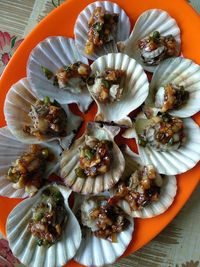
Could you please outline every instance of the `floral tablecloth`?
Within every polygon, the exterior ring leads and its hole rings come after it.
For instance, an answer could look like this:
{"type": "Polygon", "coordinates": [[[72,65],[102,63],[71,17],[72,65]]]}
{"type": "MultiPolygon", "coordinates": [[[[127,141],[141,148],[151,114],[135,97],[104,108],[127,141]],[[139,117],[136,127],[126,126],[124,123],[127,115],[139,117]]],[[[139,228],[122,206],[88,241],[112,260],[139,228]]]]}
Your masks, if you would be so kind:
{"type": "Polygon", "coordinates": [[[1,57],[0,64],[0,74],[1,74],[12,56],[15,51],[20,44],[23,40],[24,39],[19,39],[18,37],[7,32],[4,32],[0,31],[0,59],[1,57]]]}
{"type": "MultiPolygon", "coordinates": [[[[113,265],[115,267],[196,267],[200,266],[200,203],[199,199],[200,193],[200,186],[198,186],[189,201],[177,216],[162,233],[161,233],[152,241],[140,250],[126,258],[121,260],[113,265]]],[[[0,0],[0,75],[15,51],[25,37],[37,24],[41,20],[58,4],[60,4],[65,0],[0,0]]],[[[22,266],[12,255],[6,240],[2,238],[0,233],[0,267],[6,267],[22,266]]],[[[188,1],[200,14],[200,0],[188,0],[188,1]]]]}

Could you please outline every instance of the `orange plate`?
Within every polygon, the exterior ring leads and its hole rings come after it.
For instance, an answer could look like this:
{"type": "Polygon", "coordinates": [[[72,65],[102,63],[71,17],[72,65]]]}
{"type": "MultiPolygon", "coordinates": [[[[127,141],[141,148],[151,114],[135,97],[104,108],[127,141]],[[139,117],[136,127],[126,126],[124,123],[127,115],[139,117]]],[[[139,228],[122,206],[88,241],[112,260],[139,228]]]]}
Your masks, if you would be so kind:
{"type": "MultiPolygon", "coordinates": [[[[9,63],[0,80],[0,88],[1,92],[0,105],[0,120],[1,126],[5,125],[3,113],[3,108],[5,96],[11,85],[26,75],[26,64],[29,55],[34,46],[48,36],[60,35],[73,37],[73,30],[75,21],[79,13],[83,10],[85,6],[92,2],[92,0],[67,0],[61,7],[57,8],[50,14],[28,35],[26,39],[21,45],[9,63]]],[[[200,53],[199,51],[200,37],[199,31],[200,27],[200,19],[197,13],[187,4],[186,0],[170,0],[166,1],[160,0],[115,0],[126,12],[130,18],[133,24],[141,13],[147,9],[158,8],[168,11],[171,16],[175,18],[181,29],[182,35],[182,51],[185,57],[192,58],[195,62],[200,63],[200,53]]],[[[125,255],[127,255],[143,246],[158,234],[176,215],[188,199],[198,183],[200,175],[200,164],[188,172],[178,176],[178,192],[175,201],[168,211],[157,217],[150,219],[135,219],[135,230],[133,240],[126,251],[125,255]]],[[[0,201],[0,230],[5,234],[5,225],[8,214],[20,200],[10,199],[1,196],[0,201]]],[[[87,120],[92,118],[97,109],[94,104],[89,113],[83,116],[87,120]]],[[[66,265],[76,267],[81,266],[72,261],[66,265]]],[[[200,125],[200,115],[195,115],[195,119],[200,125]]],[[[133,142],[129,142],[130,145],[134,146],[133,142]]],[[[126,142],[123,139],[119,142],[126,142]]]]}

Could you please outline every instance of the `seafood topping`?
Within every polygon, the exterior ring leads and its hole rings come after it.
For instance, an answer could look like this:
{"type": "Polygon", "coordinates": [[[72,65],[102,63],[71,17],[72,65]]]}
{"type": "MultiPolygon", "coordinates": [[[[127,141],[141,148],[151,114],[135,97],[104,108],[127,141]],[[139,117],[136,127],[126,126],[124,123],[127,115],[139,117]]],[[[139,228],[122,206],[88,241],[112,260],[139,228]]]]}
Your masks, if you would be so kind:
{"type": "Polygon", "coordinates": [[[157,108],[161,108],[161,112],[165,112],[169,110],[176,109],[180,108],[180,107],[186,103],[189,98],[189,92],[185,90],[183,86],[180,86],[172,84],[167,84],[166,86],[162,87],[159,88],[155,96],[155,105],[157,108]]]}
{"type": "Polygon", "coordinates": [[[39,139],[44,139],[45,136],[58,137],[66,136],[67,120],[67,114],[57,101],[51,102],[49,98],[50,97],[45,97],[44,100],[38,100],[35,104],[31,106],[31,111],[30,109],[29,115],[32,121],[32,125],[25,125],[23,131],[31,135],[35,136],[39,139]]]}
{"type": "Polygon", "coordinates": [[[138,45],[138,46],[142,60],[146,65],[157,65],[164,59],[170,57],[175,56],[177,52],[177,44],[175,39],[173,35],[161,36],[159,32],[158,31],[154,31],[151,35],[139,40],[138,45]]]}
{"type": "Polygon", "coordinates": [[[87,78],[89,77],[91,71],[90,66],[81,62],[77,62],[73,64],[68,65],[70,66],[65,66],[59,69],[56,74],[54,82],[58,84],[59,88],[61,88],[65,89],[66,87],[71,89],[70,90],[75,93],[78,92],[80,92],[85,87],[87,78]],[[73,85],[77,85],[76,87],[76,90],[73,85]],[[79,91],[77,91],[78,89],[79,87],[79,91]]]}
{"type": "Polygon", "coordinates": [[[86,81],[88,78],[90,74],[91,70],[90,66],[79,61],[69,65],[61,67],[56,73],[55,76],[53,72],[43,66],[41,67],[42,71],[46,77],[49,80],[53,78],[53,84],[61,89],[68,90],[72,92],[73,93],[80,93],[82,90],[86,85],[86,81]]]}
{"type": "Polygon", "coordinates": [[[95,79],[91,77],[88,80],[88,84],[89,86],[93,85],[92,89],[93,93],[98,100],[99,101],[103,103],[113,102],[116,101],[120,101],[121,98],[123,93],[123,88],[121,87],[122,81],[126,73],[122,70],[107,68],[102,74],[98,75],[97,75],[95,79]]]}
{"type": "Polygon", "coordinates": [[[184,132],[184,126],[183,122],[180,118],[171,116],[168,114],[164,113],[161,115],[159,115],[150,119],[149,122],[148,126],[144,129],[143,133],[139,135],[139,144],[143,146],[148,145],[149,145],[156,150],[161,151],[173,150],[177,150],[186,140],[186,138],[184,132]]]}
{"type": "Polygon", "coordinates": [[[95,48],[101,47],[106,43],[115,39],[113,36],[116,31],[117,26],[118,22],[119,14],[113,13],[115,14],[112,14],[105,10],[101,7],[96,7],[93,12],[88,22],[89,29],[88,34],[88,39],[85,46],[85,53],[91,56],[94,52],[95,48]]]}
{"type": "Polygon", "coordinates": [[[127,229],[130,223],[122,209],[114,205],[110,205],[107,198],[102,196],[96,196],[88,198],[84,201],[81,207],[81,215],[82,225],[90,228],[96,237],[106,239],[112,242],[117,242],[117,234],[127,229]]]}
{"type": "Polygon", "coordinates": [[[148,166],[144,166],[132,173],[130,177],[124,181],[119,183],[117,186],[117,190],[115,195],[109,200],[113,203],[116,203],[121,200],[126,200],[128,203],[130,207],[131,211],[140,210],[153,202],[159,200],[160,190],[163,182],[161,176],[157,174],[153,166],[151,165],[146,165],[148,166]]]}
{"type": "Polygon", "coordinates": [[[46,168],[47,162],[48,162],[52,161],[54,156],[53,155],[49,150],[48,148],[42,148],[41,146],[37,145],[31,145],[30,150],[30,152],[25,153],[15,161],[12,164],[8,171],[6,178],[13,183],[13,187],[17,189],[21,188],[25,188],[25,191],[32,195],[37,192],[37,191],[44,183],[44,175],[46,168]]]}
{"type": "Polygon", "coordinates": [[[44,190],[41,196],[40,202],[33,208],[32,213],[32,217],[29,223],[28,228],[32,235],[37,238],[37,243],[40,247],[42,245],[46,246],[50,246],[54,244],[61,237],[62,233],[63,224],[67,218],[66,214],[66,210],[64,204],[64,199],[62,195],[59,190],[53,187],[44,190]]]}
{"type": "Polygon", "coordinates": [[[112,141],[106,140],[99,140],[95,138],[90,136],[86,136],[85,142],[84,146],[80,147],[80,163],[79,167],[75,169],[75,170],[77,177],[87,178],[88,176],[92,177],[96,177],[97,175],[104,174],[109,171],[110,167],[111,160],[111,156],[110,149],[111,151],[113,145],[112,141]]]}

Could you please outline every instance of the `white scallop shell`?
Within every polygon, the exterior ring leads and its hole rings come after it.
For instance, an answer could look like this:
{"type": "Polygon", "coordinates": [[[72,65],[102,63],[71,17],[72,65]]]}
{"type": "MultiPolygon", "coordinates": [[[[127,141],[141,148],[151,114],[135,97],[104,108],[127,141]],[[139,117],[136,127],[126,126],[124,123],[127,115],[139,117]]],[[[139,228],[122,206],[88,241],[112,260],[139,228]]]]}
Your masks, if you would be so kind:
{"type": "Polygon", "coordinates": [[[116,32],[116,42],[118,41],[122,41],[127,39],[130,33],[130,22],[129,18],[126,14],[123,9],[122,9],[115,3],[114,3],[107,1],[97,1],[88,5],[79,15],[77,19],[74,27],[75,43],[79,51],[85,56],[92,60],[96,59],[100,56],[107,54],[109,52],[115,52],[109,50],[108,46],[106,50],[104,46],[102,48],[95,51],[93,55],[88,55],[84,53],[85,45],[88,38],[88,32],[89,28],[88,25],[88,21],[91,16],[91,15],[96,7],[101,7],[105,9],[107,11],[111,13],[118,13],[119,15],[119,20],[116,32]]]}
{"type": "Polygon", "coordinates": [[[131,125],[131,121],[127,114],[139,107],[145,100],[148,94],[149,86],[146,74],[143,70],[142,66],[133,59],[124,54],[120,53],[110,54],[101,57],[94,61],[91,67],[93,73],[99,72],[103,72],[107,68],[111,68],[124,70],[126,72],[125,77],[123,81],[124,87],[124,92],[121,99],[118,101],[113,102],[104,104],[105,103],[98,102],[98,100],[92,92],[93,86],[88,86],[89,91],[96,102],[98,106],[98,110],[96,115],[95,120],[100,121],[106,121],[115,122],[119,124],[131,125]]]}
{"type": "Polygon", "coordinates": [[[31,86],[34,92],[41,98],[42,98],[48,95],[50,97],[57,100],[58,102],[62,104],[77,103],[81,111],[86,111],[91,103],[92,101],[90,96],[86,87],[85,87],[81,93],[76,94],[66,90],[61,89],[53,85],[53,81],[47,79],[42,71],[41,66],[43,66],[50,70],[54,73],[56,73],[58,69],[62,67],[78,61],[88,64],[88,60],[80,54],[76,47],[73,39],[60,36],[55,36],[53,37],[49,37],[44,40],[37,45],[32,51],[29,58],[27,66],[27,76],[31,86]]]}
{"type": "MultiPolygon", "coordinates": [[[[82,238],[81,244],[74,258],[74,260],[80,264],[90,267],[94,266],[99,267],[114,263],[120,256],[124,253],[132,239],[134,228],[134,223],[133,219],[129,217],[130,224],[128,228],[117,235],[117,243],[113,243],[107,240],[95,237],[90,230],[86,228],[82,238]]],[[[73,208],[74,212],[76,213],[81,204],[85,197],[78,196],[79,199],[77,203],[75,200],[75,205],[73,208]]],[[[106,192],[102,194],[105,195],[106,192]]]]}
{"type": "Polygon", "coordinates": [[[64,180],[65,184],[70,187],[74,191],[83,194],[96,194],[103,191],[107,190],[115,185],[120,178],[124,170],[125,163],[124,158],[120,150],[114,141],[114,136],[119,132],[120,128],[116,127],[107,126],[101,127],[94,123],[89,123],[86,131],[84,135],[75,141],[69,150],[64,151],[61,157],[61,176],[64,180]],[[113,158],[111,162],[110,170],[103,175],[99,175],[95,177],[88,177],[86,178],[76,177],[75,170],[79,165],[79,147],[84,144],[85,140],[85,135],[93,136],[101,140],[109,140],[113,142],[112,154],[113,158]]]}
{"type": "Polygon", "coordinates": [[[189,99],[186,104],[185,104],[176,110],[169,110],[169,114],[180,117],[189,117],[200,111],[200,66],[192,61],[192,60],[181,57],[174,58],[168,59],[162,62],[156,69],[153,76],[152,80],[150,84],[150,90],[149,95],[146,101],[146,106],[152,108],[156,114],[160,109],[156,108],[154,103],[155,95],[158,89],[170,83],[173,85],[183,86],[185,90],[189,92],[189,99]]]}
{"type": "MultiPolygon", "coordinates": [[[[183,119],[184,127],[185,127],[186,141],[180,148],[174,151],[163,151],[163,152],[155,150],[149,146],[144,147],[138,144],[138,138],[136,137],[137,144],[139,149],[139,153],[144,164],[150,164],[154,165],[158,172],[162,174],[169,175],[176,175],[187,171],[194,167],[198,163],[200,159],[200,130],[198,125],[190,118],[185,118],[187,119],[183,119]]],[[[147,121],[146,119],[138,119],[135,125],[137,134],[139,134],[144,128],[147,121]]]]}
{"type": "Polygon", "coordinates": [[[62,194],[65,200],[65,206],[67,213],[67,220],[63,229],[62,238],[53,245],[51,247],[39,246],[36,244],[35,239],[27,229],[28,223],[32,216],[32,208],[36,202],[40,200],[42,192],[46,187],[39,191],[33,198],[27,199],[23,201],[15,207],[9,215],[7,221],[6,230],[7,228],[7,236],[9,243],[11,249],[13,253],[21,262],[27,266],[34,267],[61,267],[71,259],[73,258],[76,252],[80,245],[82,237],[81,236],[81,230],[78,222],[68,205],[68,198],[71,192],[70,190],[63,186],[53,185],[57,187],[62,194]]]}
{"type": "MultiPolygon", "coordinates": [[[[7,172],[12,163],[24,153],[25,153],[30,150],[29,149],[30,145],[22,143],[14,137],[8,128],[9,127],[3,127],[5,128],[0,128],[0,148],[1,146],[0,153],[0,195],[12,198],[24,198],[28,196],[24,189],[17,189],[13,188],[12,184],[6,177],[7,172]]],[[[52,141],[52,142],[40,144],[41,147],[45,147],[49,148],[54,155],[55,157],[53,161],[54,162],[49,162],[47,165],[47,169],[45,173],[45,177],[48,178],[48,176],[52,173],[57,171],[59,167],[59,162],[58,164],[59,157],[62,151],[61,147],[60,147],[56,141],[52,141]]]]}
{"type": "MultiPolygon", "coordinates": [[[[132,217],[147,218],[149,218],[157,216],[165,212],[172,204],[174,200],[177,190],[176,176],[165,176],[163,178],[162,176],[163,182],[163,183],[158,201],[155,201],[140,210],[135,211],[131,211],[130,207],[127,201],[123,200],[119,201],[118,205],[128,214],[132,217]]],[[[144,166],[144,163],[138,154],[133,153],[127,146],[126,148],[122,150],[125,158],[126,166],[125,164],[125,169],[124,178],[128,177],[129,176],[137,169],[142,166],[144,166]]],[[[114,195],[115,191],[115,189],[111,189],[111,194],[114,195]]]]}
{"type": "Polygon", "coordinates": [[[178,26],[176,21],[165,11],[158,9],[150,9],[141,14],[137,21],[136,22],[134,27],[129,38],[124,42],[121,42],[121,44],[119,44],[120,50],[121,51],[137,60],[143,67],[146,70],[150,72],[154,72],[156,66],[149,66],[144,64],[141,59],[140,54],[138,47],[138,41],[148,36],[153,32],[155,31],[159,31],[162,37],[163,36],[164,36],[172,34],[174,37],[177,43],[177,56],[180,52],[181,41],[180,36],[180,30],[178,26]]]}
{"type": "Polygon", "coordinates": [[[82,121],[80,117],[75,115],[69,110],[68,105],[61,106],[65,111],[67,115],[68,119],[67,128],[67,136],[60,138],[47,138],[44,140],[39,140],[34,136],[29,135],[23,131],[24,125],[28,125],[32,124],[31,118],[28,115],[31,107],[36,101],[38,99],[35,94],[32,90],[28,81],[25,77],[11,87],[6,96],[4,107],[4,112],[6,121],[9,129],[16,138],[23,143],[32,144],[41,143],[58,139],[63,147],[64,148],[68,147],[72,141],[75,135],[73,131],[78,129],[82,121]]]}

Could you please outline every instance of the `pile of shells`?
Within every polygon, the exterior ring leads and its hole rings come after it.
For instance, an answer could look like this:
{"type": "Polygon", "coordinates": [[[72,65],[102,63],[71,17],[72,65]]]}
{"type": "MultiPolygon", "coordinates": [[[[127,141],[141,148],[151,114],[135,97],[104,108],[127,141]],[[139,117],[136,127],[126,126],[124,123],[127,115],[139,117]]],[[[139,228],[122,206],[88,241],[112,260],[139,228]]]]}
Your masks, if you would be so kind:
{"type": "Polygon", "coordinates": [[[176,22],[167,12],[157,9],[148,10],[141,14],[130,33],[130,21],[124,10],[114,3],[107,1],[98,1],[89,5],[79,14],[74,27],[74,39],[61,36],[48,37],[37,45],[31,52],[27,65],[27,77],[20,80],[10,88],[5,99],[4,112],[7,126],[0,129],[0,195],[12,198],[26,198],[10,212],[7,222],[7,235],[10,246],[15,256],[24,264],[31,267],[60,267],[72,259],[86,266],[102,266],[115,262],[125,251],[131,241],[134,230],[134,217],[149,218],[162,214],[172,205],[177,193],[176,175],[187,171],[194,167],[200,159],[199,127],[190,117],[200,111],[200,67],[191,60],[181,57],[181,43],[180,30],[176,22]],[[93,100],[97,106],[97,111],[92,122],[88,122],[82,135],[76,138],[84,119],[71,111],[70,104],[75,103],[81,113],[89,112],[93,100]],[[135,154],[127,145],[119,146],[116,136],[121,136],[136,140],[139,154],[135,154]],[[145,71],[153,72],[153,76],[149,85],[145,71]],[[62,209],[62,219],[58,213],[58,209],[62,209]],[[56,181],[51,178],[56,175],[56,181]]]}

